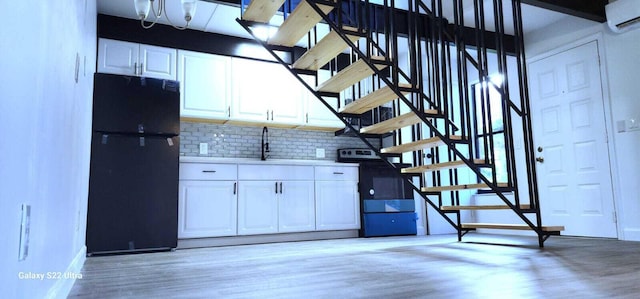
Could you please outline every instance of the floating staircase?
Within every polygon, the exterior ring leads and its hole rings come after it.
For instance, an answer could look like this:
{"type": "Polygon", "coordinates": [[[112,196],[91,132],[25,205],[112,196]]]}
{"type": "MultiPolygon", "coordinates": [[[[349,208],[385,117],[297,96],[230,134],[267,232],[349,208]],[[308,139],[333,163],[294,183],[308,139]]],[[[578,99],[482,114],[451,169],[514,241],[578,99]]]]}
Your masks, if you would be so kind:
{"type": "MultiPolygon", "coordinates": [[[[435,7],[429,7],[420,0],[408,0],[409,8],[399,13],[399,8],[372,4],[367,1],[344,0],[243,0],[241,19],[237,21],[308,89],[391,168],[399,175],[420,176],[420,184],[415,184],[408,178],[415,191],[457,230],[459,241],[466,232],[483,229],[531,230],[537,234],[540,248],[549,236],[561,234],[563,226],[542,226],[535,175],[531,127],[528,105],[522,36],[520,1],[513,2],[515,48],[521,80],[516,83],[491,84],[500,95],[502,130],[494,130],[495,101],[490,101],[488,55],[497,55],[499,74],[506,74],[507,54],[504,38],[504,19],[496,20],[495,50],[489,51],[485,37],[484,4],[475,3],[475,45],[468,44],[472,37],[464,35],[463,9],[462,0],[455,0],[454,18],[447,18],[442,13],[442,0],[434,1],[435,7]],[[518,188],[512,118],[522,122],[525,155],[522,164],[528,171],[529,193],[523,197],[518,188]],[[501,210],[514,212],[523,222],[515,224],[487,223],[463,223],[463,211],[480,211],[501,210]],[[466,193],[481,189],[492,192],[505,204],[491,205],[464,205],[466,193]],[[368,114],[375,115],[383,106],[393,111],[393,118],[374,117],[376,123],[356,129],[348,119],[368,114]],[[253,35],[253,27],[267,25],[273,17],[285,19],[274,36],[265,41],[253,35]],[[307,45],[307,51],[294,61],[285,61],[275,52],[290,49],[293,58],[299,43],[307,45]],[[395,145],[380,149],[372,145],[366,136],[392,136],[395,145]],[[330,73],[330,78],[313,86],[299,76],[302,71],[306,74],[330,73]],[[509,86],[519,86],[520,101],[512,101],[509,86]],[[474,76],[483,87],[477,95],[473,93],[472,83],[474,76]],[[404,63],[400,62],[400,47],[406,47],[408,57],[404,63]],[[329,28],[329,32],[318,40],[318,26],[329,28]],[[477,180],[465,182],[461,172],[475,175],[477,180]],[[337,98],[339,107],[331,106],[326,98],[337,98]],[[399,169],[394,162],[409,163],[413,166],[399,169]],[[356,99],[342,106],[350,96],[356,99]],[[403,25],[407,31],[398,33],[403,25]],[[453,24],[447,23],[447,19],[453,19],[453,24]],[[478,52],[471,56],[470,49],[478,52]]],[[[500,0],[494,0],[494,12],[503,14],[500,0]]]]}

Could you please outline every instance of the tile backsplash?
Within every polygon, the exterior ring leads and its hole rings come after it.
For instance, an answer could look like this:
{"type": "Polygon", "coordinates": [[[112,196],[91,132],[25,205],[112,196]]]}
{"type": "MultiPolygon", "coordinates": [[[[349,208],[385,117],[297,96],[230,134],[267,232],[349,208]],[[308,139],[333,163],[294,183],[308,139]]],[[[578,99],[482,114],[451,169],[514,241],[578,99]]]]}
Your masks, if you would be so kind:
{"type": "MultiPolygon", "coordinates": [[[[245,158],[261,158],[261,147],[262,127],[250,127],[181,121],[180,153],[184,156],[199,156],[245,158]],[[208,155],[199,155],[199,143],[208,143],[208,155]]],[[[267,157],[275,159],[291,159],[316,160],[316,148],[321,148],[325,150],[325,158],[320,159],[335,161],[337,149],[350,147],[363,148],[367,146],[357,137],[334,136],[334,132],[325,132],[290,129],[284,129],[268,127],[268,134],[270,149],[267,157]]],[[[380,142],[376,139],[370,139],[369,142],[378,147],[380,142]]]]}

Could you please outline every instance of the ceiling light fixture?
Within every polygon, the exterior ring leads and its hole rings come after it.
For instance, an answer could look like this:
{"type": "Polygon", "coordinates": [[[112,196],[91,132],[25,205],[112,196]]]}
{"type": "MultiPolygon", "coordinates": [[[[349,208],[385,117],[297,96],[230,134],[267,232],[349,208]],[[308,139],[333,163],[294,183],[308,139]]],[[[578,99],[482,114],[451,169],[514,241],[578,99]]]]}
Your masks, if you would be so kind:
{"type": "Polygon", "coordinates": [[[140,20],[143,28],[148,29],[154,26],[159,19],[164,15],[169,24],[175,28],[181,30],[186,29],[194,16],[196,9],[196,0],[181,0],[184,17],[186,25],[182,27],[174,25],[174,24],[169,18],[168,14],[165,13],[165,0],[157,0],[157,5],[153,5],[156,0],[133,0],[136,12],[140,20]],[[145,23],[149,14],[150,10],[155,18],[149,25],[145,23]]]}

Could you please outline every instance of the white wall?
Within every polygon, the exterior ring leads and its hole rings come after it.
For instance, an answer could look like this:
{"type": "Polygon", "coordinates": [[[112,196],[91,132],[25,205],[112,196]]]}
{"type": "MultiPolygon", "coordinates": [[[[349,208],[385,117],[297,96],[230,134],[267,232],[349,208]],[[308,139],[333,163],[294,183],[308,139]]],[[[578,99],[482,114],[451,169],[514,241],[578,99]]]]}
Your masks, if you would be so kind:
{"type": "Polygon", "coordinates": [[[614,191],[618,216],[619,238],[629,240],[640,240],[640,182],[640,131],[617,132],[616,121],[633,119],[640,120],[640,98],[638,74],[640,67],[640,29],[620,34],[613,34],[606,25],[569,17],[526,36],[526,55],[530,58],[581,39],[595,35],[602,34],[604,42],[604,49],[600,48],[605,75],[603,79],[605,104],[607,112],[605,116],[607,121],[609,140],[613,140],[612,149],[612,159],[614,191]]]}
{"type": "Polygon", "coordinates": [[[92,92],[96,47],[96,0],[56,1],[42,1],[28,0],[15,2],[0,11],[0,237],[0,288],[3,298],[42,298],[48,296],[65,296],[73,281],[68,279],[19,280],[19,272],[38,273],[76,271],[84,259],[85,230],[89,164],[92,92]],[[18,261],[18,251],[21,203],[31,204],[31,224],[29,254],[25,261],[18,261]],[[79,83],[74,80],[77,54],[80,62],[79,83]]]}

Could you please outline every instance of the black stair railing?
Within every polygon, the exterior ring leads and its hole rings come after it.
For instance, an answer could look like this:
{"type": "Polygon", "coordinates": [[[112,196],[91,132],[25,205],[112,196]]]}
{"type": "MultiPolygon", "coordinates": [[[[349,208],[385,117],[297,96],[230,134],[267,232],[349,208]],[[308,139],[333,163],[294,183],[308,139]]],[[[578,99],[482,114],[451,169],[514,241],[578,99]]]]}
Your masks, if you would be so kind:
{"type": "MultiPolygon", "coordinates": [[[[469,52],[464,27],[462,0],[454,0],[454,32],[448,29],[449,22],[443,17],[442,0],[431,0],[431,9],[421,1],[410,1],[404,16],[407,28],[399,28],[397,16],[399,12],[394,0],[385,0],[382,7],[372,5],[367,1],[337,1],[335,10],[327,15],[321,11],[315,2],[327,4],[332,2],[318,0],[307,2],[337,34],[349,45],[351,63],[361,57],[376,73],[368,79],[372,90],[387,85],[399,96],[392,104],[395,111],[400,111],[400,104],[404,105],[421,119],[423,124],[411,126],[412,141],[422,139],[424,135],[441,138],[448,147],[444,152],[433,148],[412,154],[413,165],[422,165],[425,161],[424,154],[430,163],[462,160],[478,178],[488,186],[528,225],[538,234],[540,247],[549,235],[542,231],[535,177],[535,165],[532,161],[533,148],[526,81],[522,35],[522,18],[519,0],[514,0],[512,7],[516,45],[515,51],[519,80],[520,108],[510,98],[507,68],[507,55],[502,37],[505,32],[502,0],[494,0],[492,8],[495,15],[500,15],[495,21],[498,72],[506,78],[500,85],[490,82],[487,45],[482,33],[487,29],[484,20],[485,9],[482,1],[474,0],[476,40],[476,58],[469,52]],[[471,74],[467,62],[476,69],[480,84],[487,84],[499,91],[503,115],[507,179],[511,188],[506,190],[498,186],[494,137],[486,135],[479,147],[480,139],[475,137],[479,128],[492,133],[491,116],[481,117],[484,124],[472,121],[477,114],[476,107],[470,104],[472,97],[469,79],[471,74]],[[533,174],[528,177],[531,210],[525,211],[521,210],[516,176],[512,124],[512,112],[522,119],[527,171],[533,174]],[[343,24],[354,27],[365,36],[364,42],[351,42],[342,29],[343,24]],[[480,166],[472,163],[481,147],[488,164],[481,166],[490,168],[490,176],[485,175],[480,166]],[[407,48],[409,65],[406,71],[399,63],[399,48],[402,44],[407,48]],[[385,56],[388,67],[379,71],[373,66],[372,56],[385,56]],[[456,131],[464,137],[466,150],[460,150],[449,136],[456,131]],[[439,111],[442,117],[432,120],[427,118],[423,112],[426,105],[439,111]],[[406,98],[399,86],[401,82],[411,83],[412,91],[406,98]],[[536,212],[536,225],[526,216],[525,212],[536,212]],[[505,196],[504,191],[513,191],[515,199],[513,203],[505,196]],[[457,86],[453,85],[454,77],[458,82],[457,86]]],[[[291,73],[331,111],[342,119],[346,127],[357,133],[356,128],[342,118],[340,113],[325,101],[324,97],[329,95],[318,93],[298,75],[298,71],[291,69],[266,42],[256,38],[273,55],[276,60],[287,67],[291,73]]],[[[414,190],[418,191],[433,208],[458,230],[461,239],[460,212],[454,212],[457,219],[455,224],[442,209],[444,193],[422,193],[420,187],[412,184],[414,190]],[[437,197],[437,204],[430,199],[432,195],[437,197]]],[[[449,169],[444,177],[440,171],[432,172],[430,183],[436,186],[446,182],[458,184],[458,169],[449,169]]],[[[486,91],[480,95],[480,110],[491,111],[491,102],[486,91]]],[[[364,96],[359,82],[350,92],[353,99],[364,96]]],[[[307,37],[309,47],[318,42],[316,28],[307,37]]],[[[358,137],[381,157],[386,157],[358,132],[358,137]]],[[[451,204],[460,204],[459,191],[449,192],[451,204]]],[[[337,58],[328,65],[334,73],[340,64],[337,58]]],[[[241,25],[255,37],[249,23],[238,20],[241,25]]],[[[428,175],[421,174],[421,184],[428,185],[428,175]]],[[[399,130],[393,137],[400,143],[403,139],[399,130]]],[[[391,167],[396,167],[386,159],[382,159],[391,167]]]]}

